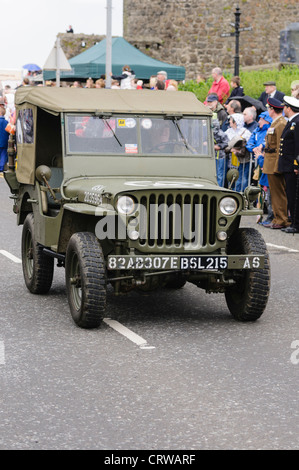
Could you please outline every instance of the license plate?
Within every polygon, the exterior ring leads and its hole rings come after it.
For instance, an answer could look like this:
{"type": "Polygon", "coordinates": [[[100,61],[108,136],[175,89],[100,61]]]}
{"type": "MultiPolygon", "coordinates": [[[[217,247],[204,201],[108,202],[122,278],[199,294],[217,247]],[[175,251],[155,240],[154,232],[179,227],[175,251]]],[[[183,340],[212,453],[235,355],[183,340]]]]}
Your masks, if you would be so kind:
{"type": "Polygon", "coordinates": [[[117,256],[109,255],[107,267],[110,270],[128,270],[132,269],[155,270],[170,270],[174,269],[181,270],[225,270],[228,266],[228,256],[158,256],[131,256],[127,255],[123,256],[117,256]]]}
{"type": "Polygon", "coordinates": [[[180,256],[180,269],[183,270],[225,270],[228,266],[228,258],[225,256],[180,256]]]}

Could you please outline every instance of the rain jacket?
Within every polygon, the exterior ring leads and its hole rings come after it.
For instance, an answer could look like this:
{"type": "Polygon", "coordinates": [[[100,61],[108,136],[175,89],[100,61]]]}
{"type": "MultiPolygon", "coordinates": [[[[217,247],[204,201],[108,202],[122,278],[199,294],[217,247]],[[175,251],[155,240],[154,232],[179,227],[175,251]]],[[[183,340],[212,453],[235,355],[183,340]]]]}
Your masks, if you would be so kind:
{"type": "Polygon", "coordinates": [[[249,130],[244,127],[244,119],[242,114],[240,113],[235,113],[231,115],[230,114],[229,118],[233,118],[237,125],[237,126],[236,130],[231,127],[228,128],[225,132],[228,137],[229,141],[235,137],[237,136],[241,136],[247,141],[251,138],[251,134],[249,130]]]}
{"type": "Polygon", "coordinates": [[[230,86],[227,80],[222,76],[217,84],[216,80],[213,82],[211,87],[209,91],[208,90],[208,95],[213,94],[217,94],[220,103],[223,104],[223,103],[228,97],[230,93],[230,86]]]}
{"type": "Polygon", "coordinates": [[[220,125],[218,119],[213,119],[212,122],[213,133],[215,145],[216,143],[220,148],[220,150],[215,150],[215,153],[216,159],[221,159],[226,157],[226,154],[224,150],[227,147],[228,143],[228,138],[226,134],[220,129],[220,125]]]}
{"type": "MultiPolygon", "coordinates": [[[[251,153],[255,147],[258,147],[261,143],[264,147],[265,142],[265,138],[267,133],[268,128],[270,127],[271,123],[267,123],[269,124],[264,124],[262,128],[258,126],[252,133],[247,143],[246,147],[251,153]]],[[[272,123],[272,118],[271,121],[272,123]]]]}
{"type": "MultiPolygon", "coordinates": [[[[265,140],[268,128],[271,126],[272,120],[269,116],[270,123],[264,124],[262,128],[258,126],[253,132],[250,138],[247,143],[246,148],[251,152],[252,152],[254,148],[260,146],[258,145],[262,145],[264,148],[265,142],[265,140]]],[[[262,173],[259,182],[262,186],[269,186],[267,174],[262,173]]],[[[257,163],[262,169],[264,161],[264,156],[260,155],[257,160],[257,163]]]]}
{"type": "Polygon", "coordinates": [[[120,81],[120,88],[123,89],[132,89],[131,81],[135,78],[134,72],[132,71],[124,71],[121,76],[117,76],[113,75],[112,76],[113,79],[120,81]]]}

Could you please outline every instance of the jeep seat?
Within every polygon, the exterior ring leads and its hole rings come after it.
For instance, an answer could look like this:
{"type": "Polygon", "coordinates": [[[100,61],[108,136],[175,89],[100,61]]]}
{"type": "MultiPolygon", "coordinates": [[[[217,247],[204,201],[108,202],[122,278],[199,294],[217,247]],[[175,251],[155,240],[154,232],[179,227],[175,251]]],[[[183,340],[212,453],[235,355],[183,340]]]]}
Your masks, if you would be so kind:
{"type": "MultiPolygon", "coordinates": [[[[55,167],[51,167],[51,171],[52,173],[49,182],[50,187],[57,191],[54,191],[57,199],[60,200],[61,198],[60,187],[62,183],[63,179],[63,169],[61,168],[55,167]]],[[[60,208],[60,205],[54,201],[49,191],[47,191],[48,207],[51,208],[60,208]]]]}

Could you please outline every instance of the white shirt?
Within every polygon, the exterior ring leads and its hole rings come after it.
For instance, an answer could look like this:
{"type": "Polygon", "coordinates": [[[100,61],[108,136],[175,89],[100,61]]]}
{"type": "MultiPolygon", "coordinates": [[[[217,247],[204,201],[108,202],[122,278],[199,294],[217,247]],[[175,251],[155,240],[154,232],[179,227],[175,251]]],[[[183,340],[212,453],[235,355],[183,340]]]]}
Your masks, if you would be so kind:
{"type": "Polygon", "coordinates": [[[299,112],[291,116],[288,120],[289,121],[293,120],[293,118],[295,118],[298,114],[299,116],[299,112]]]}

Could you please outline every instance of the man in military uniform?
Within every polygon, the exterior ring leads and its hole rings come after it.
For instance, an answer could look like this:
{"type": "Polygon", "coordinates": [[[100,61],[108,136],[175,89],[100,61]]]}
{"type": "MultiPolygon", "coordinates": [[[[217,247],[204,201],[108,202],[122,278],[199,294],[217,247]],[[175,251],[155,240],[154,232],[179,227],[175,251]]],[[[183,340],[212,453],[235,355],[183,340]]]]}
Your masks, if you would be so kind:
{"type": "Polygon", "coordinates": [[[268,98],[267,105],[269,114],[273,121],[270,127],[268,128],[265,141],[263,173],[267,174],[268,178],[271,200],[274,217],[271,224],[264,226],[274,229],[280,229],[288,227],[290,225],[288,221],[287,199],[285,187],[286,186],[284,176],[278,170],[279,148],[281,136],[287,122],[282,113],[283,113],[284,104],[274,98],[268,98]]]}
{"type": "Polygon", "coordinates": [[[290,212],[291,220],[291,226],[281,229],[286,233],[299,233],[299,183],[298,179],[299,147],[299,100],[291,96],[285,96],[283,100],[284,102],[284,110],[285,116],[289,119],[282,133],[281,138],[279,157],[278,170],[284,175],[286,184],[286,191],[288,204],[288,208],[290,212]]]}

